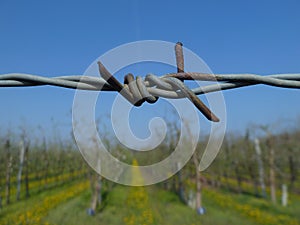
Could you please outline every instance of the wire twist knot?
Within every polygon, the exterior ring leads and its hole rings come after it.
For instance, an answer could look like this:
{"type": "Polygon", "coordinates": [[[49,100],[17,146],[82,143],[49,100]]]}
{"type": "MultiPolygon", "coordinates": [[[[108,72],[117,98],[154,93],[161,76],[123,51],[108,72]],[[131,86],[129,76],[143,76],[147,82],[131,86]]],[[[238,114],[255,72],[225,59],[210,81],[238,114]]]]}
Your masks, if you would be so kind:
{"type": "Polygon", "coordinates": [[[137,76],[135,80],[134,76],[130,73],[124,77],[124,85],[121,84],[105,67],[101,62],[98,62],[99,70],[100,74],[113,89],[118,92],[124,97],[132,104],[136,106],[141,106],[145,101],[151,104],[155,103],[159,97],[149,93],[148,89],[153,87],[162,90],[166,91],[179,92],[189,99],[202,113],[206,118],[217,123],[219,120],[210,110],[196,95],[196,94],[185,85],[182,80],[174,77],[162,76],[164,77],[158,77],[152,74],[148,74],[143,81],[142,76],[137,76]]]}

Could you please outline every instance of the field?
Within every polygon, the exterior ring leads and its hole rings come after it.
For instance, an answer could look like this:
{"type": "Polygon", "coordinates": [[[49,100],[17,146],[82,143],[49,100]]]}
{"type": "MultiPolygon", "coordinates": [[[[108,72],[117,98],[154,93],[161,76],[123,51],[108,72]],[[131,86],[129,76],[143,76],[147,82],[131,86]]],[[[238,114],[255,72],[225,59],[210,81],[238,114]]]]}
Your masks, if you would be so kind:
{"type": "MultiPolygon", "coordinates": [[[[297,129],[297,131],[260,138],[260,154],[255,153],[258,147],[257,142],[253,142],[247,135],[230,139],[226,139],[220,153],[209,169],[201,173],[196,169],[199,158],[199,151],[195,152],[192,158],[181,171],[162,183],[144,187],[132,187],[116,184],[101,177],[89,168],[78,151],[73,148],[71,144],[61,145],[54,143],[39,142],[29,145],[25,138],[21,147],[10,139],[2,138],[4,145],[0,146],[0,225],[48,225],[101,224],[150,225],[158,224],[171,225],[175,224],[182,225],[202,224],[207,225],[243,224],[248,225],[254,224],[271,225],[279,224],[294,225],[300,224],[300,183],[298,179],[299,169],[299,147],[298,140],[300,133],[297,129]],[[204,210],[204,214],[199,213],[199,209],[204,210]],[[281,187],[287,187],[285,192],[281,187]],[[201,201],[196,200],[201,196],[201,201]]],[[[116,146],[113,153],[117,155],[126,154],[126,160],[134,165],[143,165],[168,155],[171,148],[165,145],[150,157],[145,157],[141,154],[130,154],[116,146]]],[[[144,179],[138,169],[132,169],[130,178],[139,180],[144,179]]]]}
{"type": "Polygon", "coordinates": [[[133,224],[180,224],[184,225],[201,224],[243,224],[247,225],[256,224],[300,224],[300,196],[293,196],[288,207],[274,206],[268,201],[244,194],[235,194],[224,191],[206,188],[203,192],[203,203],[207,211],[205,215],[198,215],[195,211],[183,204],[175,194],[161,189],[155,186],[147,187],[128,187],[120,185],[116,185],[108,194],[104,194],[103,204],[98,209],[99,213],[94,216],[89,216],[86,211],[90,204],[91,192],[86,181],[78,180],[39,194],[31,198],[14,204],[2,210],[0,216],[1,225],[12,224],[62,224],[66,225],[81,224],[133,224]]]}

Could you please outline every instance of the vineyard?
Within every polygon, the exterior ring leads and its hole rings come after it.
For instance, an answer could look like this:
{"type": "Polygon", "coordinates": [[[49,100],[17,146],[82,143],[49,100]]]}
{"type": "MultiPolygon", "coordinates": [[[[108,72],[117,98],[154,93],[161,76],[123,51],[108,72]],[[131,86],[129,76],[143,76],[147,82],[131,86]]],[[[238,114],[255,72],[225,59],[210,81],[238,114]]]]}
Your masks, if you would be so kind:
{"type": "MultiPolygon", "coordinates": [[[[300,224],[300,183],[299,179],[300,149],[299,140],[300,130],[296,129],[285,132],[272,133],[268,130],[259,128],[262,134],[255,136],[256,132],[250,129],[243,135],[227,135],[222,148],[218,156],[211,166],[204,172],[200,172],[196,169],[201,155],[201,149],[207,143],[204,139],[198,144],[198,148],[186,166],[179,172],[165,181],[158,184],[145,187],[129,187],[113,183],[103,178],[90,169],[72,142],[49,141],[45,138],[34,142],[22,133],[20,136],[11,134],[1,136],[0,155],[0,225],[7,225],[90,224],[124,224],[128,225],[149,224],[259,224],[284,224],[295,225],[300,224]]],[[[170,154],[176,138],[176,132],[170,132],[163,145],[158,149],[150,153],[131,152],[111,142],[112,154],[133,165],[146,165],[154,162],[170,154]]],[[[131,171],[131,179],[143,179],[142,173],[136,168],[131,171]]]]}

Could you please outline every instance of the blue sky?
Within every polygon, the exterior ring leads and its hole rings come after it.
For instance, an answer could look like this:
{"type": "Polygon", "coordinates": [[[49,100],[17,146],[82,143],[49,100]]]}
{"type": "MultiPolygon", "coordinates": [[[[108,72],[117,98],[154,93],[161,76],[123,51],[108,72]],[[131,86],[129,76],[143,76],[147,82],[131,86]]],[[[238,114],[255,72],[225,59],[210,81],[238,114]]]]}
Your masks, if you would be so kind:
{"type": "MultiPolygon", "coordinates": [[[[300,73],[300,18],[299,14],[300,2],[295,0],[279,1],[141,1],[31,1],[0,0],[0,74],[15,72],[21,72],[49,76],[82,74],[95,59],[107,51],[119,45],[138,40],[162,40],[172,42],[182,41],[185,46],[199,55],[208,65],[214,73],[254,73],[258,74],[291,73],[300,73]]],[[[38,134],[36,126],[41,125],[46,130],[56,129],[61,136],[71,131],[71,108],[75,91],[52,87],[36,87],[32,88],[0,88],[1,112],[0,131],[5,132],[7,128],[15,129],[23,123],[38,134]]],[[[273,124],[282,120],[293,126],[300,113],[299,90],[287,90],[270,87],[258,86],[224,92],[227,109],[227,125],[229,131],[242,131],[251,123],[273,124]]]]}

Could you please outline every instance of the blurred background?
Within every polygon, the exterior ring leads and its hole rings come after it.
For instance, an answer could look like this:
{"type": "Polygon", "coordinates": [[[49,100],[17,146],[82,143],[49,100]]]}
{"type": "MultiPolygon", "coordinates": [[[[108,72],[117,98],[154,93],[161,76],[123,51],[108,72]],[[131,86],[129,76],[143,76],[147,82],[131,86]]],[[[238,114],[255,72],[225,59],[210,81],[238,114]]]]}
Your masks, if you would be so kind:
{"type": "MultiPolygon", "coordinates": [[[[207,135],[201,135],[196,151],[186,166],[174,176],[159,184],[146,187],[129,187],[115,184],[98,175],[87,165],[77,148],[72,135],[72,109],[74,90],[52,87],[0,88],[1,115],[0,122],[0,224],[242,224],[300,224],[300,183],[299,179],[300,147],[300,110],[298,90],[285,89],[260,85],[223,92],[227,113],[227,131],[221,150],[213,164],[201,173],[196,169],[207,142],[207,135]]],[[[179,41],[202,58],[214,73],[252,73],[263,75],[285,73],[299,73],[300,43],[300,18],[298,14],[300,3],[296,1],[183,1],[87,1],[83,2],[67,1],[15,1],[1,0],[0,5],[0,74],[17,72],[34,74],[49,77],[64,75],[81,75],[96,58],[119,45],[142,40],[161,40],[175,43],[179,41]]],[[[178,140],[180,125],[176,116],[166,117],[173,110],[168,106],[155,109],[154,113],[166,120],[168,127],[167,135],[163,143],[155,150],[145,153],[128,150],[116,140],[110,126],[107,111],[100,102],[97,106],[95,115],[102,139],[111,153],[120,160],[133,165],[148,165],[161,160],[170,155],[178,140]]],[[[144,107],[135,111],[148,115],[145,119],[130,119],[130,123],[139,137],[148,137],[147,125],[153,113],[152,108],[144,107]]],[[[149,71],[159,75],[177,70],[173,68],[152,64],[145,67],[137,65],[129,68],[144,77],[149,71]]],[[[132,170],[133,179],[143,179],[139,170],[132,170]]],[[[121,82],[124,75],[121,71],[115,75],[121,82]]],[[[204,127],[210,123],[201,117],[204,127]]],[[[116,94],[106,93],[104,97],[116,94]]]]}

